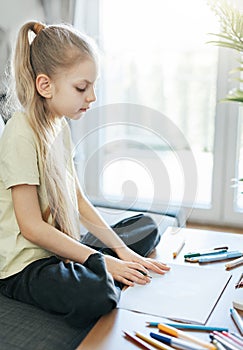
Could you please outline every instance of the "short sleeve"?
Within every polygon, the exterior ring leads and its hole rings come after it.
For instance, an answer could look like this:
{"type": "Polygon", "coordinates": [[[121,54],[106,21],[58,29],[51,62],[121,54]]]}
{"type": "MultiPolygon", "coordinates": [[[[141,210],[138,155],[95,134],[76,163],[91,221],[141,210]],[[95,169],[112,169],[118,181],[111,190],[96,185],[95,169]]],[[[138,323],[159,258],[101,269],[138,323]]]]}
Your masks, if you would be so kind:
{"type": "Polygon", "coordinates": [[[1,148],[0,166],[1,177],[4,184],[7,189],[15,185],[25,184],[36,185],[40,185],[37,152],[35,142],[33,138],[25,135],[12,135],[8,134],[9,138],[5,139],[4,147],[1,148]]]}

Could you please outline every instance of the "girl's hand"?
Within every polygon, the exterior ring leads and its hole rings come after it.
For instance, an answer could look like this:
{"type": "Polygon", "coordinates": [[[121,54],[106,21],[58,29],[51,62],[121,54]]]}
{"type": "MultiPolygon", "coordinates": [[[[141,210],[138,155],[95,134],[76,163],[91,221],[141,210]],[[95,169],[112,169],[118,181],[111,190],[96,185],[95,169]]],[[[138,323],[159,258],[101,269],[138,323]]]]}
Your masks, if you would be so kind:
{"type": "Polygon", "coordinates": [[[150,282],[150,278],[147,276],[148,272],[145,267],[141,264],[136,262],[128,261],[124,261],[113,257],[108,255],[104,255],[105,259],[106,265],[108,272],[110,272],[114,279],[115,280],[129,286],[134,286],[134,283],[136,283],[144,285],[150,282]]]}
{"type": "Polygon", "coordinates": [[[107,269],[112,275],[114,279],[127,285],[132,287],[135,283],[142,284],[146,284],[150,282],[149,274],[147,269],[155,272],[159,274],[163,274],[171,269],[165,264],[150,258],[145,258],[136,253],[127,247],[123,247],[116,250],[116,252],[121,260],[115,258],[110,256],[105,256],[106,266],[107,264],[107,269]]]}
{"type": "Polygon", "coordinates": [[[125,247],[118,248],[116,252],[120,259],[124,261],[136,262],[143,266],[143,267],[152,271],[159,274],[163,274],[171,269],[170,268],[170,267],[163,263],[150,258],[146,258],[141,256],[130,249],[129,247],[125,246],[125,247]]]}

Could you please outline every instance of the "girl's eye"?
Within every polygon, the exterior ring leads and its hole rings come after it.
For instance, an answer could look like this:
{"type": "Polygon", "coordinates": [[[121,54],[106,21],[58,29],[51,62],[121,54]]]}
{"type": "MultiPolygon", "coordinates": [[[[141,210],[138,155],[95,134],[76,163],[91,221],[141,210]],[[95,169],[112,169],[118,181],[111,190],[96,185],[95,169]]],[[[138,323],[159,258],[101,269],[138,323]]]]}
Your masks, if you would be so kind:
{"type": "Polygon", "coordinates": [[[76,87],[76,90],[79,92],[85,92],[86,88],[87,87],[83,88],[76,87]]]}

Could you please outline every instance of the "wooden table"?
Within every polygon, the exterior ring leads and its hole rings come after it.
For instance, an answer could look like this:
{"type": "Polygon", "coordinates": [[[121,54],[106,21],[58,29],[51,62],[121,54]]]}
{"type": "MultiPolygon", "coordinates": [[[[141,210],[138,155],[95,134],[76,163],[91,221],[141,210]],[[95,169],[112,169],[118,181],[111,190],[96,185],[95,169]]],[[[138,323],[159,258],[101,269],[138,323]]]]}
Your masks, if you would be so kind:
{"type": "MultiPolygon", "coordinates": [[[[153,329],[146,327],[146,321],[154,321],[163,322],[164,318],[151,316],[121,309],[115,309],[110,313],[102,317],[93,328],[76,350],[135,350],[141,348],[136,344],[124,337],[122,330],[139,331],[147,334],[153,329]]],[[[171,262],[181,264],[189,264],[184,261],[184,254],[190,251],[194,251],[221,246],[228,246],[230,250],[243,250],[243,234],[238,234],[190,229],[178,229],[170,228],[164,233],[153,257],[169,264],[171,262]],[[186,243],[182,250],[176,259],[173,259],[172,254],[181,239],[182,235],[185,239],[186,243]]],[[[238,267],[230,270],[232,277],[220,298],[209,318],[206,325],[215,325],[229,328],[230,331],[239,332],[230,315],[229,311],[232,306],[232,294],[234,290],[234,286],[243,271],[243,266],[238,267]]],[[[208,266],[217,267],[224,270],[226,261],[222,262],[217,262],[201,265],[208,266]]],[[[193,331],[194,335],[203,339],[209,340],[208,332],[197,332],[193,331]]],[[[243,312],[239,313],[243,316],[243,312]]]]}

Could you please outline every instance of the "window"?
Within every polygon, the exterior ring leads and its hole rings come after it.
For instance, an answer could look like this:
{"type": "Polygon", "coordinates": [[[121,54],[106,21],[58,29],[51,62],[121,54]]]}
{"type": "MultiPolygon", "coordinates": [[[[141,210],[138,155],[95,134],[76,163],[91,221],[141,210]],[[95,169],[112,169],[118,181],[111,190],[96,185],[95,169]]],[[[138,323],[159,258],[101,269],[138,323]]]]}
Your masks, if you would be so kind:
{"type": "Polygon", "coordinates": [[[97,22],[90,14],[90,24],[84,29],[98,40],[102,51],[102,69],[98,87],[99,100],[96,109],[90,112],[90,121],[84,120],[79,123],[85,135],[76,150],[78,155],[83,155],[79,174],[82,179],[85,170],[83,184],[88,195],[119,203],[124,201],[135,206],[145,202],[150,207],[156,205],[181,205],[194,210],[189,210],[190,217],[194,220],[216,223],[228,223],[237,225],[241,219],[239,215],[243,207],[240,189],[232,189],[231,179],[242,175],[243,143],[239,126],[238,107],[217,103],[228,91],[228,72],[231,66],[232,57],[227,50],[214,47],[206,43],[210,38],[207,33],[220,31],[214,15],[204,0],[167,1],[155,0],[104,0],[92,2],[97,14],[97,22]]]}

